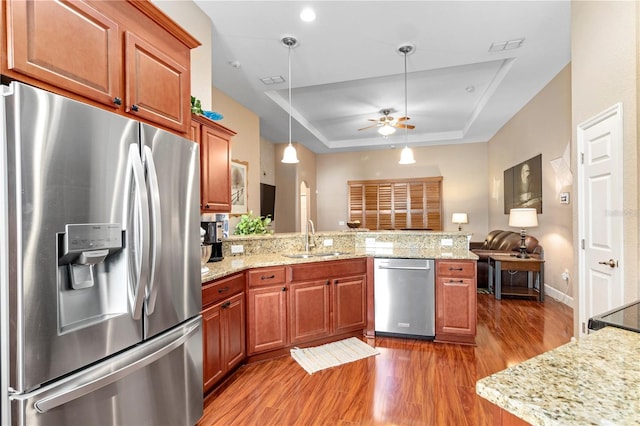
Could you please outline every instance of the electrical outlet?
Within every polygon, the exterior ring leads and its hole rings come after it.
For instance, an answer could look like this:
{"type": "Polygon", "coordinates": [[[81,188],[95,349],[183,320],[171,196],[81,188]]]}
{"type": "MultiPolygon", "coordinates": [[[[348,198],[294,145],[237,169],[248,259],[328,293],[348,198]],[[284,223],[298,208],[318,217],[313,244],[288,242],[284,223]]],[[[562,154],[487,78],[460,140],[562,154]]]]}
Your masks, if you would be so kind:
{"type": "Polygon", "coordinates": [[[327,247],[332,246],[333,246],[333,240],[331,239],[324,239],[323,242],[323,246],[327,247]]]}
{"type": "Polygon", "coordinates": [[[243,245],[231,245],[231,253],[234,254],[239,254],[244,252],[244,250],[243,245]]]}
{"type": "Polygon", "coordinates": [[[441,239],[441,246],[446,247],[448,246],[449,247],[453,245],[453,240],[451,239],[441,239]]]}
{"type": "Polygon", "coordinates": [[[338,226],[343,226],[345,225],[345,221],[340,220],[339,222],[338,220],[338,226]]]}

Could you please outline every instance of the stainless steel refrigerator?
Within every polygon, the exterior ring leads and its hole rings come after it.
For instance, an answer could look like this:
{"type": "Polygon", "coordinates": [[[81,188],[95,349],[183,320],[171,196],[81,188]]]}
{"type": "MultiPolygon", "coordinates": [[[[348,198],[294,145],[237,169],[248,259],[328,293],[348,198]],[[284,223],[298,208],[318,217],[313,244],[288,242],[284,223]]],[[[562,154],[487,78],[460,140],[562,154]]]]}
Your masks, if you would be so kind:
{"type": "Polygon", "coordinates": [[[2,394],[0,424],[23,425],[194,425],[202,415],[202,354],[200,265],[199,260],[199,153],[197,144],[154,127],[13,81],[9,86],[1,86],[0,111],[0,381],[2,394]]]}

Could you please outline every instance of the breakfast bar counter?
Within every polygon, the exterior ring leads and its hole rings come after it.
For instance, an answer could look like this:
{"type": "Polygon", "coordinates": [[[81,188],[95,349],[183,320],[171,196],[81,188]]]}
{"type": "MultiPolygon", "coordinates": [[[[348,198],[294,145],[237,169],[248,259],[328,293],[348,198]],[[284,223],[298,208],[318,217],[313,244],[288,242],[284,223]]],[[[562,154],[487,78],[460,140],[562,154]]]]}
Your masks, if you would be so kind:
{"type": "Polygon", "coordinates": [[[479,380],[476,385],[476,393],[500,408],[533,425],[621,425],[640,424],[640,333],[609,327],[601,330],[479,380]]]}

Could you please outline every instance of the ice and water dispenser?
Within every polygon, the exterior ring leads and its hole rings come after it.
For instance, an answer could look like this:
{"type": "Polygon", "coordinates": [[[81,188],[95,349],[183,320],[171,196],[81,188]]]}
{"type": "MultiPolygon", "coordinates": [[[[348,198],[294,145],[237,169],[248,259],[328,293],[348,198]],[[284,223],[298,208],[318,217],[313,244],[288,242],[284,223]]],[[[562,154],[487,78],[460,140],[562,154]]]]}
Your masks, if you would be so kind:
{"type": "Polygon", "coordinates": [[[58,272],[57,276],[59,325],[61,332],[82,327],[128,312],[127,301],[127,277],[126,259],[124,259],[124,232],[120,224],[66,224],[64,233],[58,234],[58,272]]]}

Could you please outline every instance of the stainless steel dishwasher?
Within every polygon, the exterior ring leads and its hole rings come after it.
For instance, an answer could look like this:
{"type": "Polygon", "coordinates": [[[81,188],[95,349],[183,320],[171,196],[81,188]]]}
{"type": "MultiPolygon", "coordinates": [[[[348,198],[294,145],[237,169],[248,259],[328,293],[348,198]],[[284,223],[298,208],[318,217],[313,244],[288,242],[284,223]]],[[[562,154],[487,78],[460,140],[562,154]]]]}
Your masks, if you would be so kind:
{"type": "Polygon", "coordinates": [[[435,286],[434,259],[424,259],[375,258],[374,263],[374,289],[375,329],[376,335],[382,335],[428,339],[433,339],[435,335],[435,286]]]}

